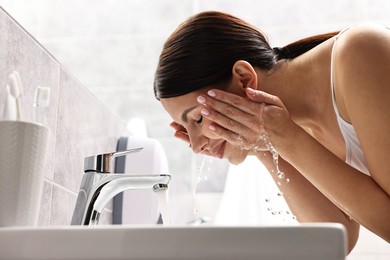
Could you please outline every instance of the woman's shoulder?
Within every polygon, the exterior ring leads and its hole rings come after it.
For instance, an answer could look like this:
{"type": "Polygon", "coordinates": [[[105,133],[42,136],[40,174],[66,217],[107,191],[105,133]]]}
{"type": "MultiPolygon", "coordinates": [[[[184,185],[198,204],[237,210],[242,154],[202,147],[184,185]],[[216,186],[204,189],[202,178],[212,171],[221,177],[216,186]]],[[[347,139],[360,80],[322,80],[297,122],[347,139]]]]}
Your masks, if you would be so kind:
{"type": "Polygon", "coordinates": [[[361,76],[373,76],[382,68],[389,68],[390,64],[390,30],[385,27],[386,26],[371,23],[367,23],[351,27],[339,35],[334,47],[334,57],[335,69],[339,74],[339,76],[343,75],[348,78],[352,76],[357,79],[361,76]]]}
{"type": "Polygon", "coordinates": [[[370,55],[374,54],[383,50],[390,49],[390,30],[384,26],[379,24],[371,23],[364,23],[349,28],[343,31],[338,35],[337,44],[337,50],[338,54],[358,56],[363,55],[370,55]]]}
{"type": "MultiPolygon", "coordinates": [[[[390,90],[389,86],[390,78],[390,30],[381,25],[373,24],[362,24],[350,28],[339,35],[334,47],[334,80],[337,92],[342,102],[347,106],[347,104],[362,104],[370,100],[380,100],[385,97],[384,93],[388,93],[390,90]]],[[[344,110],[351,112],[351,106],[344,110]]],[[[390,100],[383,100],[388,103],[390,100]]],[[[346,118],[350,118],[349,114],[346,118]]]]}

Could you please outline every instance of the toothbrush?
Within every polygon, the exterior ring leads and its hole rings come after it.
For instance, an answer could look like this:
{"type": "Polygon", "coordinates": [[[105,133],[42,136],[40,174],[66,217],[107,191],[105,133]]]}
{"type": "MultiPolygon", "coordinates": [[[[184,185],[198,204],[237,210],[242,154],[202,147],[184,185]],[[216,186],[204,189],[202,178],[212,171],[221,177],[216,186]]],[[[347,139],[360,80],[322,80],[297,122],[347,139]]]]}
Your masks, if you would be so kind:
{"type": "Polygon", "coordinates": [[[33,107],[34,105],[33,117],[33,121],[39,123],[38,112],[39,112],[38,109],[43,107],[47,107],[49,106],[50,96],[50,88],[48,87],[44,87],[38,86],[37,90],[35,92],[34,102],[33,107]]]}
{"type": "Polygon", "coordinates": [[[16,110],[17,104],[15,99],[11,94],[10,87],[7,83],[6,88],[6,97],[4,111],[3,116],[3,120],[7,120],[14,121],[17,119],[17,108],[16,110]]]}
{"type": "Polygon", "coordinates": [[[22,94],[21,89],[21,80],[18,72],[17,71],[13,71],[9,76],[10,83],[9,87],[9,91],[12,97],[15,99],[16,103],[16,120],[20,121],[22,118],[21,102],[20,98],[22,94]]]}

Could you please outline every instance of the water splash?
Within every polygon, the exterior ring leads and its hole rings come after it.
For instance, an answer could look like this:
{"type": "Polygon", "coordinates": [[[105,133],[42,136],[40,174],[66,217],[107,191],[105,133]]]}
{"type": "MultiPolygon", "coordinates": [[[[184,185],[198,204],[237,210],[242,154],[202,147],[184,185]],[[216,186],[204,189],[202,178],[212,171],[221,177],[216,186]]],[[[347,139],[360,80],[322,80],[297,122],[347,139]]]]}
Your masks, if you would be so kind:
{"type": "MultiPolygon", "coordinates": [[[[283,182],[288,183],[290,182],[290,179],[285,177],[287,176],[280,170],[279,165],[279,155],[276,150],[272,144],[269,140],[267,133],[263,133],[261,136],[261,139],[265,145],[267,149],[271,154],[273,159],[274,167],[275,165],[275,170],[270,170],[271,174],[276,174],[276,175],[278,179],[275,183],[279,186],[281,186],[283,182]]],[[[288,210],[278,210],[273,207],[268,207],[267,210],[274,216],[278,216],[282,217],[283,222],[287,221],[287,216],[292,219],[296,221],[296,217],[288,210]]],[[[275,201],[277,201],[277,199],[283,199],[284,195],[282,191],[279,191],[276,196],[275,201]]],[[[255,152],[264,152],[259,145],[253,148],[255,152]]],[[[267,198],[265,199],[266,203],[270,203],[271,202],[271,198],[267,198]]],[[[266,156],[266,153],[264,153],[264,156],[266,156]]]]}
{"type": "MultiPolygon", "coordinates": [[[[279,179],[284,181],[289,182],[289,178],[285,179],[285,174],[280,170],[279,165],[279,159],[278,161],[279,155],[274,147],[270,141],[269,141],[267,133],[263,133],[261,136],[261,139],[265,144],[268,150],[269,151],[271,152],[275,168],[276,168],[276,174],[279,179]]],[[[282,183],[279,181],[276,183],[280,186],[282,183]]],[[[257,148],[258,150],[258,147],[257,148]]]]}

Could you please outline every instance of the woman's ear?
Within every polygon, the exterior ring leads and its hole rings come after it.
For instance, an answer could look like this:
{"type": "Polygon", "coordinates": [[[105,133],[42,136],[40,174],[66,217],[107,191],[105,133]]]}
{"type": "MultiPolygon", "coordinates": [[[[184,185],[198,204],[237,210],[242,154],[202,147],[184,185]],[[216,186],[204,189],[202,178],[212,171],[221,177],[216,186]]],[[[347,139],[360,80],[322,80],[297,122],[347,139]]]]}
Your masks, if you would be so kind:
{"type": "Polygon", "coordinates": [[[239,60],[234,63],[232,70],[233,79],[235,83],[239,85],[243,88],[250,88],[257,89],[257,74],[251,64],[246,61],[242,60],[239,60]]]}

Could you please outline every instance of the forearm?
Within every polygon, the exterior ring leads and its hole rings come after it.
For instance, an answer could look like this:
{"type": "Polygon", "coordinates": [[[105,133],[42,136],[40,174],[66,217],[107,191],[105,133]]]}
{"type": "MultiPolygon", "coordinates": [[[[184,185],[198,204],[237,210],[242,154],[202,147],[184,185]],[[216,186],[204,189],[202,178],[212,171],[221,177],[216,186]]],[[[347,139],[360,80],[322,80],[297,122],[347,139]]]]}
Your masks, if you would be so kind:
{"type": "Polygon", "coordinates": [[[350,251],[355,244],[358,236],[359,226],[356,222],[347,217],[343,212],[328,199],[290,164],[279,157],[279,165],[280,169],[285,175],[285,181],[288,177],[290,181],[287,183],[279,178],[275,172],[275,166],[271,154],[262,152],[255,154],[264,164],[270,173],[275,183],[281,183],[278,187],[283,193],[283,195],[290,209],[297,218],[298,222],[330,222],[341,223],[347,228],[350,251]]]}
{"type": "Polygon", "coordinates": [[[348,165],[323,146],[303,130],[295,130],[292,138],[284,139],[285,145],[281,146],[279,152],[285,160],[301,173],[304,178],[309,182],[321,193],[334,204],[353,219],[379,235],[386,240],[390,242],[390,224],[387,217],[390,216],[390,198],[388,194],[383,191],[373,179],[348,165]]]}

